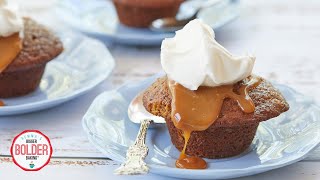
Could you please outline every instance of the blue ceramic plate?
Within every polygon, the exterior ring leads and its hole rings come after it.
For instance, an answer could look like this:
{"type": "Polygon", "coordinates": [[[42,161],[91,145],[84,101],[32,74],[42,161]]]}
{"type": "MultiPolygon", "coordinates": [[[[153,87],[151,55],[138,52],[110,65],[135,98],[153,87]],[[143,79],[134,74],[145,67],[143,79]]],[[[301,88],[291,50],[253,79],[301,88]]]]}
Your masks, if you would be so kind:
{"type": "MultiPolygon", "coordinates": [[[[260,124],[255,138],[250,148],[242,154],[236,157],[229,158],[218,160],[207,160],[209,167],[205,170],[188,170],[175,168],[175,161],[179,156],[179,151],[172,145],[166,126],[148,130],[147,144],[149,148],[149,153],[146,162],[150,168],[150,172],[161,175],[180,178],[203,179],[223,179],[239,177],[251,175],[282,167],[296,162],[306,157],[307,153],[316,147],[320,140],[320,108],[314,104],[312,100],[298,93],[292,89],[284,85],[274,84],[281,91],[290,105],[290,110],[278,117],[260,124]]],[[[127,148],[133,143],[138,131],[139,127],[128,119],[127,112],[128,106],[131,100],[140,92],[150,85],[156,78],[156,76],[142,82],[126,84],[118,89],[112,91],[104,92],[96,98],[83,119],[83,126],[88,135],[91,142],[102,152],[108,157],[116,161],[122,162],[124,161],[127,148]]]]}
{"type": "MultiPolygon", "coordinates": [[[[121,25],[118,20],[117,14],[111,1],[103,0],[69,0],[67,1],[58,1],[56,7],[56,11],[59,17],[73,28],[92,36],[105,40],[118,43],[137,45],[159,45],[164,38],[175,36],[174,33],[163,33],[153,32],[149,29],[137,28],[132,28],[121,25]]],[[[199,15],[198,18],[202,19],[212,27],[216,29],[221,27],[239,16],[239,0],[222,0],[225,2],[202,11],[199,15]]],[[[200,1],[194,2],[190,1],[181,7],[184,13],[182,16],[194,12],[192,7],[196,3],[202,2],[200,1]]]]}
{"type": "Polygon", "coordinates": [[[106,79],[113,69],[115,65],[114,59],[112,57],[109,52],[101,42],[84,36],[79,34],[71,33],[60,33],[59,35],[64,47],[63,53],[57,58],[48,63],[43,77],[41,81],[40,86],[36,91],[28,95],[16,98],[2,99],[8,106],[0,107],[0,116],[9,115],[13,115],[42,110],[55,106],[79,96],[93,88],[105,79],[106,79]]]}

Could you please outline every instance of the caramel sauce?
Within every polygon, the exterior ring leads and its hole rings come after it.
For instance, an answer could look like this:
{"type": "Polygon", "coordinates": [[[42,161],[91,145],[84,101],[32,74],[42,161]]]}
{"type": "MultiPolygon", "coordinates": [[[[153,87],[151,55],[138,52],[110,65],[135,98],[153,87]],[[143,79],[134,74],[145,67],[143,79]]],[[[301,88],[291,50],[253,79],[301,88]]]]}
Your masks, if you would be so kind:
{"type": "Polygon", "coordinates": [[[19,33],[16,33],[12,35],[7,37],[0,37],[0,73],[4,71],[8,65],[12,62],[21,50],[22,48],[22,42],[19,36],[19,33]]]}
{"type": "MultiPolygon", "coordinates": [[[[193,156],[187,156],[185,152],[186,151],[187,143],[185,143],[184,147],[181,153],[179,158],[176,162],[176,166],[177,168],[188,169],[205,169],[207,168],[207,164],[206,161],[199,157],[193,156]]],[[[186,142],[188,142],[191,135],[191,131],[184,131],[183,134],[185,141],[186,142]]]]}
{"type": "Polygon", "coordinates": [[[169,81],[169,86],[172,96],[172,120],[176,128],[182,130],[185,142],[184,147],[179,158],[176,162],[176,167],[190,169],[205,169],[207,166],[205,161],[199,157],[187,156],[185,153],[188,141],[193,131],[203,131],[212,125],[219,116],[223,103],[224,99],[229,98],[236,100],[243,112],[248,113],[254,112],[255,106],[248,94],[249,87],[256,86],[262,81],[258,78],[252,78],[249,82],[243,85],[239,89],[239,94],[235,93],[233,85],[226,85],[215,87],[199,87],[197,91],[192,91],[173,81],[169,81]]]}

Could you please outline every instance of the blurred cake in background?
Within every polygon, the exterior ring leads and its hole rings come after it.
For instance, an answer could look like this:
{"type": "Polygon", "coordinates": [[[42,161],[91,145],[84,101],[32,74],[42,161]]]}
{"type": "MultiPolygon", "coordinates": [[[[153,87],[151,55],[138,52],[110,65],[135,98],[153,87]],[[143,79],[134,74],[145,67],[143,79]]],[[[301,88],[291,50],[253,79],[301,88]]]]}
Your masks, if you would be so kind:
{"type": "Polygon", "coordinates": [[[185,0],[113,0],[119,19],[121,23],[127,26],[134,27],[148,27],[151,23],[153,21],[159,18],[170,17],[174,17],[177,13],[181,4],[185,0]]]}
{"type": "Polygon", "coordinates": [[[48,62],[58,56],[63,50],[63,46],[60,40],[51,32],[41,25],[29,18],[24,18],[20,16],[17,4],[13,3],[16,1],[0,0],[0,51],[1,49],[0,58],[0,98],[16,97],[27,94],[33,91],[38,87],[47,63],[48,62]]]}

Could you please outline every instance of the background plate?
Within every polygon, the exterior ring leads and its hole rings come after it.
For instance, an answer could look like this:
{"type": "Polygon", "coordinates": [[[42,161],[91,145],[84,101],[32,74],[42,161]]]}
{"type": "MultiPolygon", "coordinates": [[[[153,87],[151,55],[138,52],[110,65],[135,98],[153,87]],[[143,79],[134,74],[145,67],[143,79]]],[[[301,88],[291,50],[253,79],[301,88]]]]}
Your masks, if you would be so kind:
{"type": "MultiPolygon", "coordinates": [[[[135,45],[159,45],[165,37],[173,37],[175,33],[162,33],[154,32],[148,29],[134,28],[127,27],[120,24],[114,7],[111,1],[103,0],[69,0],[67,1],[58,1],[56,7],[56,11],[59,17],[73,28],[87,34],[103,40],[119,43],[135,45]]],[[[206,9],[199,14],[198,18],[202,19],[216,30],[239,16],[239,0],[223,0],[224,2],[211,8],[206,9]]],[[[201,2],[201,1],[194,2],[190,1],[181,7],[184,13],[181,16],[192,13],[194,4],[201,2]]]]}
{"type": "Polygon", "coordinates": [[[64,50],[62,54],[52,61],[48,63],[43,77],[41,81],[40,86],[36,91],[28,95],[15,98],[2,99],[8,105],[0,108],[0,116],[7,115],[13,115],[42,110],[48,108],[55,106],[81,95],[93,88],[105,79],[112,71],[115,65],[114,60],[104,45],[98,41],[79,34],[71,33],[63,33],[58,34],[64,46],[64,50]]]}
{"type": "MultiPolygon", "coordinates": [[[[179,152],[172,144],[166,126],[148,130],[147,144],[149,148],[149,154],[146,161],[152,173],[181,178],[204,179],[221,179],[232,178],[251,175],[263,172],[288,165],[303,159],[308,153],[317,146],[320,140],[320,108],[316,106],[312,100],[298,93],[286,86],[276,84],[275,86],[282,92],[290,105],[290,110],[274,119],[260,124],[255,138],[250,149],[246,152],[236,157],[229,158],[218,160],[207,160],[208,164],[208,169],[204,170],[188,170],[175,168],[174,163],[179,156],[179,152]]],[[[128,119],[127,112],[128,106],[132,98],[141,91],[150,85],[157,77],[152,77],[142,82],[127,84],[116,90],[103,93],[96,98],[83,119],[83,126],[88,135],[91,142],[102,152],[108,157],[116,161],[123,162],[125,158],[126,151],[129,145],[133,143],[139,129],[138,125],[134,124],[128,119]]]]}

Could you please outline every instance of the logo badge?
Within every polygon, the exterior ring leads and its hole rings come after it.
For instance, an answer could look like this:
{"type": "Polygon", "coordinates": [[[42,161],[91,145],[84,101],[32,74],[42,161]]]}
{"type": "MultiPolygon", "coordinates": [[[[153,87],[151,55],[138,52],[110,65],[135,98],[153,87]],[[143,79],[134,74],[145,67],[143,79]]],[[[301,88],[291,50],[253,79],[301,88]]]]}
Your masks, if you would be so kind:
{"type": "Polygon", "coordinates": [[[13,159],[13,162],[22,169],[26,171],[38,171],[47,165],[50,161],[50,159],[52,155],[52,147],[49,138],[38,130],[25,130],[14,138],[10,151],[13,159]]]}

